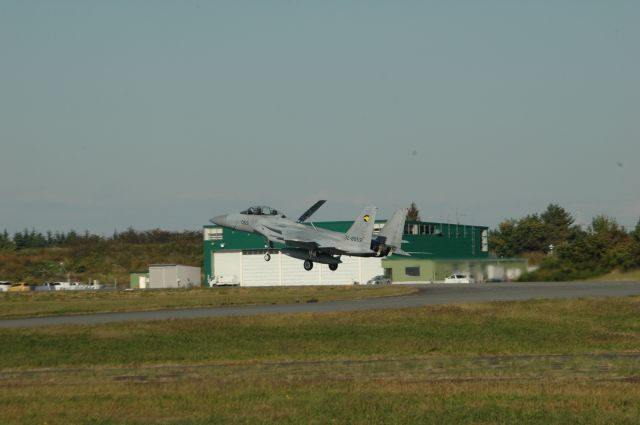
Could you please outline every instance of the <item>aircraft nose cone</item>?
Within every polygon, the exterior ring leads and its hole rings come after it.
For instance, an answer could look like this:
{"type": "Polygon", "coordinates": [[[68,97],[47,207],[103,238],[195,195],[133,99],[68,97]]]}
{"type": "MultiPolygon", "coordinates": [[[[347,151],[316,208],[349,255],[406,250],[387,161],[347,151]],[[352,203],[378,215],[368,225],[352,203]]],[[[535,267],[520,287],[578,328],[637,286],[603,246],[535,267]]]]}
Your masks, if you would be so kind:
{"type": "Polygon", "coordinates": [[[220,226],[228,226],[227,220],[227,216],[226,214],[224,215],[220,215],[210,219],[211,222],[220,226]]]}

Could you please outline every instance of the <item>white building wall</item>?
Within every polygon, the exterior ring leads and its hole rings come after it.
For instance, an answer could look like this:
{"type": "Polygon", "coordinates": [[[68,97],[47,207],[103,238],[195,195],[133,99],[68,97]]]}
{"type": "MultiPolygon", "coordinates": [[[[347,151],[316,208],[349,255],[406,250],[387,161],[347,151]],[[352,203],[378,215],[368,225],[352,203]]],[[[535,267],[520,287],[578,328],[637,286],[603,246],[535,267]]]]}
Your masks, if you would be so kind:
{"type": "Polygon", "coordinates": [[[282,285],[286,286],[309,285],[321,285],[319,266],[327,266],[314,263],[313,269],[309,271],[306,271],[303,266],[303,261],[282,254],[278,254],[281,256],[282,270],[282,285]]]}
{"type": "Polygon", "coordinates": [[[196,267],[179,265],[151,265],[149,268],[149,283],[148,287],[156,289],[161,288],[176,288],[193,286],[191,287],[200,286],[201,281],[200,278],[200,268],[196,267]]]}
{"type": "Polygon", "coordinates": [[[242,257],[242,273],[243,277],[242,282],[242,286],[275,286],[280,285],[280,279],[279,254],[271,255],[271,260],[268,262],[264,260],[264,254],[244,254],[242,257]]]}
{"type": "Polygon", "coordinates": [[[384,269],[382,266],[382,258],[361,258],[362,262],[362,267],[361,265],[362,273],[362,279],[360,283],[364,284],[370,279],[375,276],[382,275],[384,274],[384,269]]]}
{"type": "Polygon", "coordinates": [[[242,279],[242,252],[232,252],[218,253],[214,252],[212,261],[213,265],[213,283],[224,284],[239,284],[242,279]]]}
{"type": "Polygon", "coordinates": [[[201,287],[201,269],[198,267],[179,265],[176,267],[177,271],[177,275],[178,287],[201,287]]]}
{"type": "Polygon", "coordinates": [[[270,262],[264,261],[264,254],[243,254],[239,252],[215,252],[213,256],[214,274],[219,284],[224,283],[228,284],[232,283],[244,286],[289,286],[312,285],[350,285],[356,283],[364,284],[369,278],[383,273],[380,258],[363,258],[343,256],[342,262],[336,271],[331,271],[326,264],[316,263],[311,271],[306,271],[303,266],[303,261],[285,255],[281,253],[272,253],[270,262]]]}
{"type": "Polygon", "coordinates": [[[160,288],[177,288],[177,271],[175,266],[149,266],[149,273],[150,277],[149,282],[149,288],[157,289],[160,288]]]}

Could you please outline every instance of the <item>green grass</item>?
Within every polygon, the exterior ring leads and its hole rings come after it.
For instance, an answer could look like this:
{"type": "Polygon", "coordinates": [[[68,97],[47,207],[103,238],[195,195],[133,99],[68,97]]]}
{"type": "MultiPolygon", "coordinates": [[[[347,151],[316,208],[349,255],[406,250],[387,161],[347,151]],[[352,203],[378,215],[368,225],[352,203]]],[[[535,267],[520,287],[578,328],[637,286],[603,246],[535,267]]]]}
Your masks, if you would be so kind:
{"type": "Polygon", "coordinates": [[[309,303],[342,299],[355,299],[408,294],[414,292],[414,288],[398,286],[308,286],[310,287],[225,288],[119,291],[71,291],[12,293],[0,293],[0,318],[6,318],[106,312],[154,310],[172,308],[189,308],[234,305],[260,304],[309,303]]]}
{"type": "Polygon", "coordinates": [[[564,300],[488,303],[398,310],[343,313],[280,315],[26,329],[1,329],[0,424],[83,423],[92,424],[327,423],[374,424],[541,423],[639,423],[640,400],[640,296],[615,299],[564,300]]]}
{"type": "Polygon", "coordinates": [[[588,280],[594,281],[613,282],[620,282],[624,281],[631,282],[636,282],[640,281],[640,270],[636,270],[625,272],[615,270],[607,274],[599,276],[588,280]]]}

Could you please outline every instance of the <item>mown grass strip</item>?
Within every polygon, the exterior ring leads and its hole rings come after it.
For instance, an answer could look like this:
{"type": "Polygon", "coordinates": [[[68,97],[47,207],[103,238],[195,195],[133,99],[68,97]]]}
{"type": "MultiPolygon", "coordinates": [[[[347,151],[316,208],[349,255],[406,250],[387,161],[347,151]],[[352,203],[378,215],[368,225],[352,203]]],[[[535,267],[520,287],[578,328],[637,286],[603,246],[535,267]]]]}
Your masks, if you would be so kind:
{"type": "Polygon", "coordinates": [[[187,320],[31,329],[1,329],[0,334],[2,361],[0,372],[0,424],[159,424],[308,423],[391,424],[598,423],[635,424],[640,416],[640,320],[640,296],[615,299],[563,300],[490,303],[383,311],[187,320]]]}
{"type": "Polygon", "coordinates": [[[415,288],[400,286],[308,286],[310,287],[228,288],[184,289],[121,291],[72,291],[17,293],[0,293],[0,318],[10,318],[112,312],[154,310],[176,308],[189,308],[257,304],[313,303],[327,301],[357,299],[408,294],[414,292],[415,288]]]}
{"type": "Polygon", "coordinates": [[[279,315],[147,322],[133,322],[94,326],[55,327],[36,329],[1,329],[3,368],[90,365],[149,364],[182,362],[325,359],[422,356],[426,355],[543,354],[574,353],[640,350],[640,296],[615,299],[563,300],[538,300],[522,302],[503,302],[448,306],[433,306],[412,309],[342,313],[279,315]]]}
{"type": "Polygon", "coordinates": [[[612,379],[606,376],[616,372],[615,367],[603,375],[595,366],[599,360],[585,356],[578,362],[584,370],[584,363],[591,364],[590,374],[579,370],[549,371],[542,359],[511,363],[506,369],[483,370],[464,366],[475,359],[433,358],[425,362],[383,363],[377,365],[327,364],[278,365],[248,364],[229,367],[174,367],[82,370],[5,375],[0,383],[3,394],[0,412],[2,424],[51,424],[82,423],[121,424],[177,423],[181,424],[250,423],[324,424],[329,423],[380,424],[538,423],[543,424],[607,423],[634,424],[640,415],[640,386],[629,381],[612,379]],[[528,377],[517,377],[522,366],[536,373],[528,377]]]}

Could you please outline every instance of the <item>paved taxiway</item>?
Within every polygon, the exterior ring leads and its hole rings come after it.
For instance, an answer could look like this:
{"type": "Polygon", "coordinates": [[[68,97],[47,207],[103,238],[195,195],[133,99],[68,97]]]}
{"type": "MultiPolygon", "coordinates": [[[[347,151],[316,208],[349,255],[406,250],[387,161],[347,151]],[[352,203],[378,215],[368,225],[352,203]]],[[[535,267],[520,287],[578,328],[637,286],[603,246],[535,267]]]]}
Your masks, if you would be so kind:
{"type": "Polygon", "coordinates": [[[261,305],[184,309],[63,316],[0,320],[0,328],[17,328],[62,325],[91,325],[117,322],[240,316],[272,314],[342,312],[351,311],[420,307],[420,306],[492,301],[509,301],[533,299],[580,298],[593,297],[614,297],[634,295],[640,295],[640,282],[539,282],[531,283],[447,284],[418,285],[418,292],[409,295],[359,300],[277,305],[261,305]]]}

